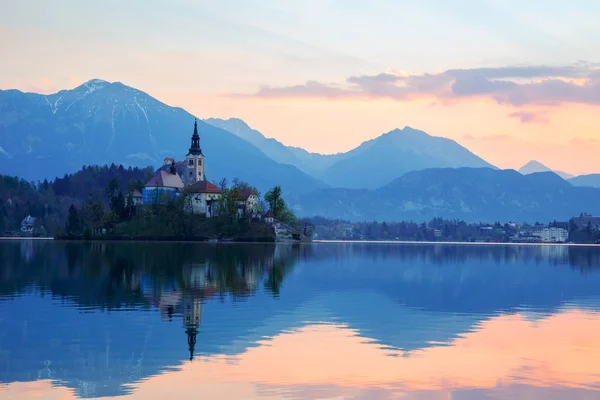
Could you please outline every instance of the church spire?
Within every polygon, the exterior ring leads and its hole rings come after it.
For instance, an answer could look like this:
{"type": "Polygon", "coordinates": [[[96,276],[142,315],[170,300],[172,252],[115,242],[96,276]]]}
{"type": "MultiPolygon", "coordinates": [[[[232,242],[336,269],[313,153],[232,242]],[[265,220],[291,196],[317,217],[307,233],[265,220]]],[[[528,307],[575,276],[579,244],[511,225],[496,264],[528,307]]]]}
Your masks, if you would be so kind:
{"type": "Polygon", "coordinates": [[[194,127],[194,131],[191,140],[191,146],[189,150],[189,154],[194,155],[198,155],[202,154],[202,152],[200,146],[200,138],[198,132],[197,123],[197,119],[195,119],[194,127]]]}

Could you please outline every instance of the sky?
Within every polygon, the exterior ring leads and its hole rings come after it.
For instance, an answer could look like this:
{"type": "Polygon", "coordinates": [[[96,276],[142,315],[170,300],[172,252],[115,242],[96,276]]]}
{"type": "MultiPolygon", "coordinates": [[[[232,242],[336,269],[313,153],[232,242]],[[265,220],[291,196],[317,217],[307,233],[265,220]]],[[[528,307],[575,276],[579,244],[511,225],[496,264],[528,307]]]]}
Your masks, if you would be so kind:
{"type": "Polygon", "coordinates": [[[182,107],[200,118],[240,118],[268,137],[315,152],[330,153],[345,151],[395,128],[408,126],[453,139],[500,168],[517,168],[532,159],[573,174],[600,172],[600,23],[600,2],[593,0],[452,0],[366,0],[124,0],[1,0],[0,13],[0,88],[47,93],[73,87],[94,78],[121,82],[144,91],[170,105],[182,107]]]}

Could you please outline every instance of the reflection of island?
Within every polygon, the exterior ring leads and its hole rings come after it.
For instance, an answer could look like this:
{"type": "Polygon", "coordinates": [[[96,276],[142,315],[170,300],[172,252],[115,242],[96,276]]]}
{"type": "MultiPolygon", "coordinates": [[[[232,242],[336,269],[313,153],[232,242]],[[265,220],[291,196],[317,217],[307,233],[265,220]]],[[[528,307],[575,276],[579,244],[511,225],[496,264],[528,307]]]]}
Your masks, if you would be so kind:
{"type": "MultiPolygon", "coordinates": [[[[0,329],[0,383],[49,379],[58,385],[65,385],[76,390],[78,396],[93,397],[123,394],[129,390],[126,384],[153,375],[180,363],[182,359],[193,359],[197,348],[203,309],[207,301],[227,305],[228,298],[250,304],[254,296],[270,301],[293,266],[302,250],[296,245],[282,245],[144,244],[110,243],[73,244],[67,243],[34,243],[23,248],[22,243],[12,242],[0,245],[0,303],[9,305],[0,312],[0,321],[7,321],[6,329],[0,329]],[[23,328],[37,324],[45,326],[43,331],[23,328]],[[151,318],[154,309],[160,313],[161,319],[151,318]],[[167,323],[182,318],[176,325],[167,323]],[[5,296],[14,300],[4,303],[5,296]],[[58,305],[53,299],[62,298],[58,305]],[[49,292],[53,296],[40,296],[49,292]],[[24,310],[37,310],[33,314],[24,310]]],[[[220,342],[231,340],[231,332],[220,337],[208,332],[207,351],[214,351],[220,342]]],[[[240,325],[242,331],[247,327],[240,325]]]]}

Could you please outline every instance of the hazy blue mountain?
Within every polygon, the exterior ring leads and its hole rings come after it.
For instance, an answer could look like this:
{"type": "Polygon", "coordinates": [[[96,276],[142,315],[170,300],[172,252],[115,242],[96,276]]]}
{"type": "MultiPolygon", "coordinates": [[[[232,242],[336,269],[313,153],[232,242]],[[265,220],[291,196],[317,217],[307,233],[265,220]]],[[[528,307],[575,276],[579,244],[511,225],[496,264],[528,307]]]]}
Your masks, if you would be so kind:
{"type": "Polygon", "coordinates": [[[532,160],[520,168],[518,172],[524,175],[541,172],[554,172],[562,178],[566,180],[570,179],[574,177],[574,175],[561,171],[553,170],[536,160],[532,160]]]}
{"type": "Polygon", "coordinates": [[[573,186],[586,186],[591,187],[600,188],[600,174],[591,174],[587,175],[583,175],[574,177],[568,180],[573,186]]]}
{"type": "Polygon", "coordinates": [[[424,132],[407,127],[401,130],[397,129],[363,143],[358,147],[348,152],[331,155],[323,155],[316,153],[310,153],[302,149],[286,146],[274,139],[269,139],[257,131],[249,127],[244,121],[234,118],[226,120],[211,118],[205,122],[231,132],[253,144],[277,162],[294,165],[305,172],[337,188],[355,188],[374,189],[387,184],[407,172],[429,168],[494,167],[450,139],[430,136],[424,132]]]}
{"type": "MultiPolygon", "coordinates": [[[[169,106],[143,92],[120,83],[111,83],[99,80],[92,80],[72,90],[65,90],[49,95],[25,93],[16,90],[0,91],[0,173],[15,175],[34,180],[49,178],[79,169],[82,165],[119,163],[136,166],[161,166],[165,156],[183,159],[190,145],[190,138],[193,131],[194,117],[183,109],[169,106]]],[[[206,171],[208,179],[217,180],[223,177],[247,180],[262,190],[280,183],[289,194],[310,191],[320,186],[319,182],[291,165],[283,165],[274,161],[250,143],[228,132],[203,122],[199,120],[198,127],[201,138],[201,146],[206,157],[206,171]]]]}
{"type": "Polygon", "coordinates": [[[408,172],[430,168],[485,167],[494,167],[452,140],[444,138],[431,136],[421,131],[406,127],[402,130],[396,129],[364,143],[355,149],[347,153],[345,158],[337,162],[324,172],[323,179],[333,187],[375,189],[387,184],[408,172]]]}
{"type": "Polygon", "coordinates": [[[353,220],[404,220],[427,221],[435,217],[456,218],[472,222],[483,221],[537,221],[566,220],[583,212],[600,214],[600,189],[574,186],[551,172],[523,175],[513,170],[497,170],[489,168],[449,168],[445,169],[430,169],[410,172],[377,190],[326,189],[301,197],[296,206],[296,211],[303,216],[320,216],[353,220]]]}
{"type": "Polygon", "coordinates": [[[338,160],[344,158],[344,154],[325,155],[316,153],[311,153],[303,149],[296,147],[287,146],[272,138],[267,138],[260,132],[251,128],[247,123],[240,119],[232,118],[226,120],[215,118],[210,118],[203,121],[209,124],[228,131],[246,140],[254,145],[275,161],[285,164],[290,164],[315,177],[319,178],[323,172],[338,160]]]}

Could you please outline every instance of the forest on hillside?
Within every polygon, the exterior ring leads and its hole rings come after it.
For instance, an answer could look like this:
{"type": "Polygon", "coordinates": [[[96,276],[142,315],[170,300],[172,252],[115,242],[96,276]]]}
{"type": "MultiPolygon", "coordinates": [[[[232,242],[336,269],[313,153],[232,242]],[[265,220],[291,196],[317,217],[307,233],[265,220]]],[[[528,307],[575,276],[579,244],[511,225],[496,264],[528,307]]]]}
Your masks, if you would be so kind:
{"type": "Polygon", "coordinates": [[[39,236],[52,235],[64,229],[67,218],[69,207],[73,205],[80,207],[87,198],[94,196],[107,204],[108,200],[103,194],[109,182],[115,180],[120,187],[128,191],[136,189],[140,190],[154,172],[153,167],[141,168],[111,164],[103,166],[85,166],[80,170],[72,174],[66,174],[51,181],[31,182],[16,177],[0,175],[0,235],[14,234],[19,232],[22,220],[29,215],[35,218],[34,234],[39,236]]]}

